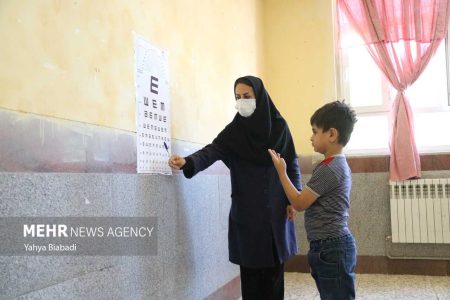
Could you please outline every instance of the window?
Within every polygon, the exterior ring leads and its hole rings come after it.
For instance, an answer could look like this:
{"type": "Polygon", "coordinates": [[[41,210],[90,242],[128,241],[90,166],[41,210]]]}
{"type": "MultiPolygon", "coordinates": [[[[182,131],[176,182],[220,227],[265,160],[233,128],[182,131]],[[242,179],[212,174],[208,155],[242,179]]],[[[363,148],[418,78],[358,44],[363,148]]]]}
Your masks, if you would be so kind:
{"type": "MultiPolygon", "coordinates": [[[[337,49],[339,77],[339,87],[341,98],[346,99],[358,114],[358,120],[349,143],[346,148],[346,154],[389,154],[389,111],[397,91],[389,83],[377,66],[363,44],[358,34],[349,27],[341,34],[341,43],[337,49]]],[[[450,136],[447,132],[450,127],[450,111],[448,66],[450,60],[449,37],[441,45],[419,78],[406,92],[414,113],[415,135],[419,153],[442,152],[450,152],[450,136]]]]}

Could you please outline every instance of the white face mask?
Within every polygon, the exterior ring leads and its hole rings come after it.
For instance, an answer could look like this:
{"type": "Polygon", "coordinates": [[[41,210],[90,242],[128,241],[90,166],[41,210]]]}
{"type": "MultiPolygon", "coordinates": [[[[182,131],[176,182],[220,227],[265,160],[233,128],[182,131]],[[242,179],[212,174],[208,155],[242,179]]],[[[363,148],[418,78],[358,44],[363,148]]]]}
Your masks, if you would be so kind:
{"type": "Polygon", "coordinates": [[[256,108],[256,99],[237,99],[236,102],[235,108],[237,109],[240,115],[244,117],[248,117],[252,115],[256,108]]]}

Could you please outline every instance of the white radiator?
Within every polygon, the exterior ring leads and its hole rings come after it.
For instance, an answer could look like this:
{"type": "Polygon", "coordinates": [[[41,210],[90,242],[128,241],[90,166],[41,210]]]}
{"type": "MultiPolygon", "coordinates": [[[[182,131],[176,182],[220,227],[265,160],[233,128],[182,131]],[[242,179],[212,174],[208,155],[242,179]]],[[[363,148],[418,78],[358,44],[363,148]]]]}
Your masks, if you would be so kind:
{"type": "Polygon", "coordinates": [[[395,182],[390,180],[390,199],[391,217],[392,243],[450,243],[450,179],[420,179],[395,182]]]}

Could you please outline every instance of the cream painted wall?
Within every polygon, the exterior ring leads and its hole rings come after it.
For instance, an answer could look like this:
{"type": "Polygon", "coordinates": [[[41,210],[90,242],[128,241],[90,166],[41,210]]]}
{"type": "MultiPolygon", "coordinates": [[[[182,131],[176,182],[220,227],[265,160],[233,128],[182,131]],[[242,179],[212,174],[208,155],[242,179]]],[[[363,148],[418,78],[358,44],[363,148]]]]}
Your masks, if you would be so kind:
{"type": "Polygon", "coordinates": [[[335,86],[332,0],[264,0],[263,19],[264,44],[263,48],[265,85],[277,107],[288,122],[295,142],[297,152],[301,155],[314,153],[310,142],[311,130],[309,120],[314,111],[325,103],[334,100],[336,96],[335,86]]]}
{"type": "Polygon", "coordinates": [[[202,1],[190,0],[120,1],[107,0],[51,1],[0,1],[0,97],[0,107],[8,109],[134,131],[135,119],[133,30],[169,53],[172,136],[178,139],[207,144],[235,115],[232,86],[236,77],[250,73],[262,77],[271,96],[289,123],[299,154],[311,154],[309,116],[322,104],[335,98],[332,21],[332,0],[290,0],[202,1]]]}
{"type": "Polygon", "coordinates": [[[172,136],[178,139],[207,144],[229,122],[235,113],[233,101],[233,83],[237,77],[248,74],[260,75],[262,67],[262,5],[260,0],[232,1],[214,0],[210,1],[184,0],[125,1],[101,0],[54,1],[0,0],[0,107],[8,109],[134,131],[135,121],[133,30],[158,47],[169,51],[172,136]]]}

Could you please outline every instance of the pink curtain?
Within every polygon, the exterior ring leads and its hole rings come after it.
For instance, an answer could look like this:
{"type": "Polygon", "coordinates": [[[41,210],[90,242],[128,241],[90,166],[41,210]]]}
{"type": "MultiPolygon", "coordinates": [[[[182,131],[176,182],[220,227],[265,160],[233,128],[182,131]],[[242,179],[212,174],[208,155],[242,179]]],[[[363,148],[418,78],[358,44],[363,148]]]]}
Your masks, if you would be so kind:
{"type": "Polygon", "coordinates": [[[414,138],[413,115],[409,102],[404,93],[406,89],[416,81],[436,51],[441,41],[446,37],[450,11],[450,0],[338,0],[338,8],[340,27],[344,24],[344,16],[362,37],[367,48],[377,65],[397,91],[391,112],[390,152],[390,180],[404,180],[421,176],[420,159],[414,138]]]}

